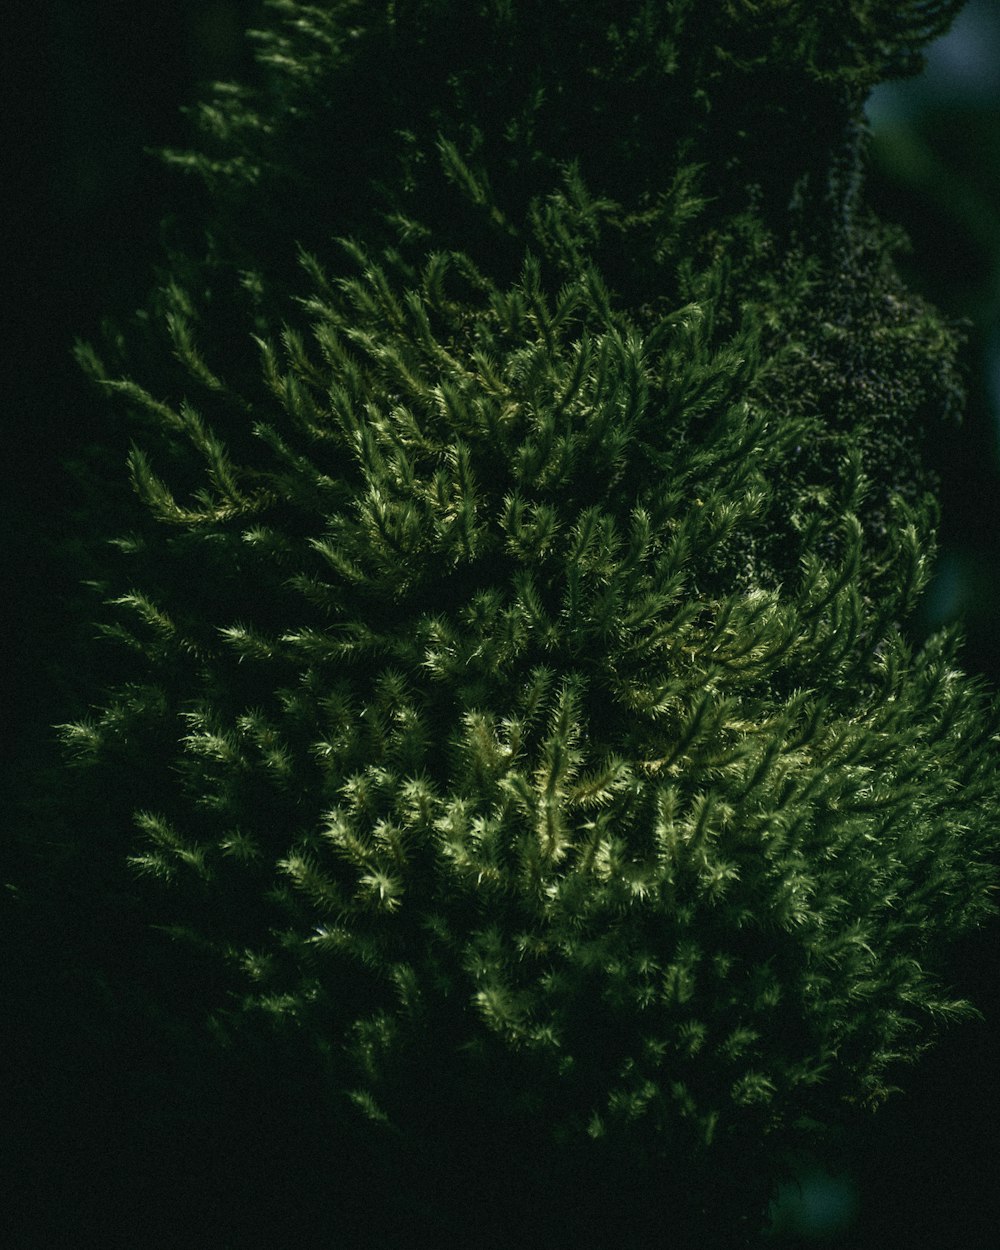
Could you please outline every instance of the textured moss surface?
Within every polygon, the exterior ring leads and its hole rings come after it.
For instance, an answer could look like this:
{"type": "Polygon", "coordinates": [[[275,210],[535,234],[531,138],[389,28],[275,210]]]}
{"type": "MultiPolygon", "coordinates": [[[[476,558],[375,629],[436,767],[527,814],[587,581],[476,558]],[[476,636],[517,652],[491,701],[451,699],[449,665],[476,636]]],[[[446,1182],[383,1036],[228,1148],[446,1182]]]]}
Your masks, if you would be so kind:
{"type": "Polygon", "coordinates": [[[956,4],[776,3],[540,4],[301,5],[280,0],[260,41],[260,88],[221,88],[200,113],[201,147],[168,158],[205,180],[205,229],[173,226],[170,265],[140,319],[79,356],[118,413],[108,446],[127,441],[134,502],[115,494],[97,454],[85,528],[111,656],[99,708],[64,731],[83,770],[63,833],[70,861],[133,865],[122,908],[139,933],[149,910],[178,953],[143,937],[148,958],[193,971],[194,990],[157,992],[142,967],[116,971],[201,1054],[253,1053],[273,1027],[316,1077],[336,1132],[409,1161],[427,1221],[513,1219],[501,1196],[510,1183],[644,1243],[666,1203],[677,1225],[736,1240],[758,1212],[780,1150],[887,1094],[898,1062],[919,1054],[940,1019],[966,1012],[941,983],[946,946],[987,914],[997,802],[993,721],[944,636],[915,649],[905,632],[933,555],[933,486],[920,458],[924,431],[959,410],[955,331],[898,282],[891,238],[864,206],[862,98],[879,77],[915,67],[919,45],[944,28],[956,4]],[[465,1198],[426,1191],[431,1174],[466,1169],[465,1198]],[[706,1177],[725,1194],[711,1218],[706,1177]]]}

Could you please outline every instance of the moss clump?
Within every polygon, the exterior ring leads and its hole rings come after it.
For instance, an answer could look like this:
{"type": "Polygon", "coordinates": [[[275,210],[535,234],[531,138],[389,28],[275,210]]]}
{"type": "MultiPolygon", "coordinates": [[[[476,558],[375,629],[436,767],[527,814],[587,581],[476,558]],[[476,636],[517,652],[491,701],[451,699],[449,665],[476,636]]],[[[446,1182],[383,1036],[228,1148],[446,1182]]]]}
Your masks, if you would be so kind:
{"type": "MultiPolygon", "coordinates": [[[[101,579],[108,632],[132,654],[99,712],[64,729],[110,807],[106,848],[171,888],[154,897],[158,921],[220,967],[221,988],[203,991],[219,1039],[248,1039],[269,1019],[287,1023],[318,1055],[333,1114],[358,1113],[357,1141],[387,1139],[416,1170],[425,1218],[445,1229],[465,1200],[427,1197],[428,1177],[450,1160],[485,1194],[518,1180],[544,1206],[543,1174],[561,1176],[561,1200],[642,1240],[669,1201],[676,1228],[710,1229],[706,1177],[768,1189],[770,1158],[813,1126],[886,1097],[895,1063],[916,1056],[938,1020],[968,1010],[941,986],[942,948],[985,916],[998,797],[992,731],[977,687],[958,672],[948,637],[914,647],[905,630],[932,556],[933,505],[919,451],[923,429],[957,408],[954,333],[898,284],[887,238],[865,209],[860,184],[862,94],[946,24],[955,4],[638,4],[624,21],[606,4],[301,5],[282,0],[261,42],[260,90],[221,89],[200,120],[216,147],[170,158],[204,175],[211,195],[207,251],[178,253],[135,338],[145,377],[84,347],[82,359],[130,415],[135,511],[101,579]]],[[[727,1202],[716,1238],[743,1235],[727,1202]]]]}

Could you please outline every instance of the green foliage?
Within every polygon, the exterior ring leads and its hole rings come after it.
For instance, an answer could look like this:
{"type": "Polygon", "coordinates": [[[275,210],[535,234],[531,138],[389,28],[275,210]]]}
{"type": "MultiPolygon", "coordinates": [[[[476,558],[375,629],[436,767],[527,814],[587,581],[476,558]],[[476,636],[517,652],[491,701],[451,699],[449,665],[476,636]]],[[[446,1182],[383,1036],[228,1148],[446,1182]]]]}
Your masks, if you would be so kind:
{"type": "MultiPolygon", "coordinates": [[[[858,203],[840,147],[800,165],[752,174],[769,134],[746,140],[708,107],[764,68],[848,126],[849,98],[943,27],[956,5],[855,3],[822,11],[794,3],[644,4],[615,24],[602,4],[304,5],[272,3],[281,24],[259,36],[270,97],[226,88],[199,118],[229,155],[175,155],[209,179],[217,214],[207,261],[177,261],[145,324],[168,348],[145,386],[80,350],[93,376],[132,416],[131,480],[141,508],[101,580],[111,634],[135,657],[101,711],[64,731],[76,754],[109,778],[130,769],[136,833],[130,862],[168,885],[159,914],[233,969],[234,997],[216,1004],[216,1028],[239,1032],[241,1014],[293,1021],[326,1057],[331,1087],[374,1124],[415,1140],[510,1124],[556,1149],[617,1140],[654,1161],[772,1138],[886,1097],[896,1063],[919,1053],[937,1021],[969,1010],[941,985],[942,948],[986,915],[998,802],[993,722],[945,636],[915,648],[905,630],[933,556],[933,505],[920,461],[921,428],[955,409],[954,334],[898,284],[883,234],[858,203]],[[362,81],[377,140],[343,184],[337,205],[374,186],[382,210],[315,215],[321,144],[338,151],[338,100],[362,81]],[[687,97],[659,157],[632,104],[663,88],[668,103],[687,97]],[[405,52],[430,69],[450,57],[445,99],[420,113],[423,72],[386,87],[405,52]],[[284,251],[247,257],[252,235],[232,206],[255,198],[284,251]],[[619,148],[608,147],[604,108],[617,90],[627,92],[619,148]],[[273,216],[290,177],[304,198],[300,216],[273,216]],[[498,72],[490,83],[470,48],[492,46],[498,72]],[[138,752],[137,721],[153,727],[159,750],[138,752]],[[397,127],[405,113],[436,134],[397,127]]],[[[781,120],[781,92],[759,100],[781,120]]]]}

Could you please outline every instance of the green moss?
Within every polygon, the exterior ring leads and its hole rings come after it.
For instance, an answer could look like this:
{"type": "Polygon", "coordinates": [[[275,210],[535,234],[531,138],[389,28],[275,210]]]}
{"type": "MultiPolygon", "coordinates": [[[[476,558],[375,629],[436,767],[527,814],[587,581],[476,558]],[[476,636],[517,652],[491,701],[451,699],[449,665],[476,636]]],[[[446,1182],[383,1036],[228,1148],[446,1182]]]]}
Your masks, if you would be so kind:
{"type": "Polygon", "coordinates": [[[219,1035],[248,1036],[268,1017],[291,1022],[324,1059],[329,1098],[433,1159],[531,1141],[551,1158],[628,1159],[645,1178],[692,1177],[751,1147],[778,1151],[803,1129],[886,1097],[898,1061],[915,1057],[940,1020],[969,1011],[941,985],[945,948],[986,916],[998,801],[992,721],[943,636],[916,649],[905,633],[933,553],[933,484],[921,461],[922,431],[957,411],[956,333],[898,283],[887,238],[863,206],[860,99],[878,76],[910,66],[920,42],[943,29],[956,4],[641,4],[624,23],[604,4],[280,4],[261,43],[264,78],[257,96],[227,87],[201,115],[205,151],[171,158],[205,176],[210,192],[208,251],[177,258],[144,323],[149,377],[121,378],[87,351],[84,362],[130,415],[135,513],[103,577],[108,631],[135,656],[101,711],[65,732],[112,794],[127,769],[118,819],[135,811],[131,863],[171,888],[154,897],[159,920],[229,968],[230,995],[209,1003],[219,1035]]]}

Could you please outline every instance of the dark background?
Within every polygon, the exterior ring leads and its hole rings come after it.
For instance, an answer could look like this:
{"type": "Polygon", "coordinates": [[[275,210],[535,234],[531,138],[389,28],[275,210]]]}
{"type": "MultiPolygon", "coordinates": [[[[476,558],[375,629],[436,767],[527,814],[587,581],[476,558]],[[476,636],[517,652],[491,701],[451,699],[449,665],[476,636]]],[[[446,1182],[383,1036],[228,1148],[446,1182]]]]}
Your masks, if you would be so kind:
{"type": "MultiPolygon", "coordinates": [[[[261,20],[258,0],[176,0],[170,6],[126,0],[52,0],[32,5],[6,3],[2,54],[4,259],[2,423],[4,598],[8,642],[3,722],[14,732],[2,775],[6,811],[14,812],[32,761],[52,751],[50,724],[81,714],[73,678],[42,677],[46,660],[68,646],[72,574],[39,551],[39,533],[67,524],[69,492],[61,462],[89,439],[100,438],[101,413],[70,356],[74,336],[94,337],[106,311],[125,317],[144,302],[160,252],[159,220],[177,202],[178,178],[143,149],[187,144],[191,133],[179,107],[199,99],[199,85],[217,78],[249,78],[255,71],[242,28],[261,20]]],[[[1000,691],[1000,7],[992,0],[974,0],[947,37],[934,46],[921,79],[879,88],[868,106],[873,132],[870,194],[883,216],[906,227],[914,246],[904,265],[908,281],[951,317],[969,320],[966,370],[970,400],[962,428],[942,431],[932,452],[942,479],[941,556],[923,611],[924,630],[961,616],[966,628],[965,666],[1000,691]]],[[[957,1027],[914,1073],[904,1075],[906,1087],[848,1152],[849,1167],[837,1177],[801,1161],[801,1184],[786,1191],[775,1215],[775,1243],[887,1249],[994,1250],[1000,1243],[997,926],[957,951],[955,981],[985,1012],[985,1020],[957,1027]]],[[[17,859],[3,879],[17,881],[17,859]]]]}

